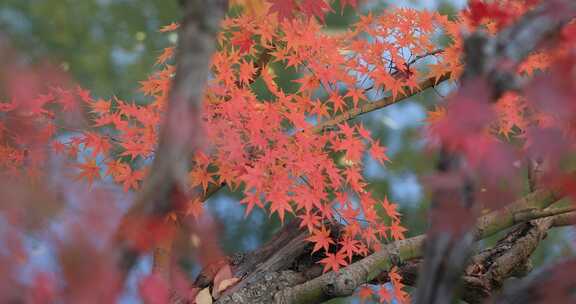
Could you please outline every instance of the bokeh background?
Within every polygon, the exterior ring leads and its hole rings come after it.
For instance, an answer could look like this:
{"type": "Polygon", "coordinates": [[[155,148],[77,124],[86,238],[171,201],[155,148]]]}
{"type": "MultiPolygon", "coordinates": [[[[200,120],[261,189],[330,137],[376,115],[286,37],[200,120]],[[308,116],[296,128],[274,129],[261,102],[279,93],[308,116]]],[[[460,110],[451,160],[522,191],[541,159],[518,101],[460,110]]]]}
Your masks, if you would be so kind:
{"type": "MultiPolygon", "coordinates": [[[[161,50],[176,39],[175,34],[163,34],[157,31],[162,26],[181,19],[177,0],[1,0],[0,5],[0,34],[31,64],[46,60],[72,75],[79,84],[91,90],[94,96],[106,98],[117,96],[122,99],[139,101],[143,98],[137,91],[139,84],[154,68],[154,63],[161,50]]],[[[430,90],[409,100],[363,116],[361,120],[387,148],[391,162],[383,167],[367,157],[365,174],[371,185],[370,189],[379,198],[387,196],[401,207],[404,225],[409,228],[408,235],[416,235],[425,231],[429,197],[421,181],[422,177],[434,172],[435,154],[426,150],[426,142],[422,135],[422,129],[426,120],[426,111],[431,109],[455,88],[455,84],[442,84],[434,90],[430,90]]],[[[276,217],[269,218],[264,212],[257,210],[245,219],[243,209],[238,203],[239,195],[224,189],[210,199],[207,206],[220,223],[221,228],[219,237],[222,248],[227,252],[234,252],[255,249],[272,235],[280,225],[276,217]]],[[[404,6],[422,9],[436,10],[452,17],[467,4],[465,0],[376,1],[364,0],[360,6],[363,14],[372,11],[377,14],[391,6],[404,6]]],[[[572,248],[574,242],[573,231],[569,228],[553,230],[533,257],[535,266],[563,255],[572,248]]],[[[35,267],[52,268],[49,245],[31,237],[28,245],[33,255],[31,260],[35,267]]],[[[338,5],[336,11],[327,18],[327,31],[339,31],[358,18],[348,9],[341,15],[338,5]]],[[[150,257],[143,259],[131,282],[136,282],[136,277],[150,271],[150,257]]],[[[128,303],[139,302],[134,290],[128,289],[122,301],[128,303]]],[[[295,75],[279,74],[280,86],[288,86],[295,75]]],[[[495,241],[495,237],[484,242],[486,246],[495,241]]],[[[356,300],[350,299],[338,301],[342,303],[356,300]]],[[[124,203],[129,204],[129,194],[124,203]]],[[[198,271],[193,266],[191,271],[198,271]]]]}

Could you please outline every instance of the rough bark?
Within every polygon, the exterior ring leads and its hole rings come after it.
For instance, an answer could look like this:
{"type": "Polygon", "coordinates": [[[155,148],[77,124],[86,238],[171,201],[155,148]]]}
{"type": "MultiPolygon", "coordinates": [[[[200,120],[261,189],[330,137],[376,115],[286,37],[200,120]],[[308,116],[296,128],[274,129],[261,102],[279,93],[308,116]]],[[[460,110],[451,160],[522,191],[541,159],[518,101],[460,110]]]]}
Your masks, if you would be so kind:
{"type": "Polygon", "coordinates": [[[547,303],[565,303],[567,304],[576,302],[576,278],[573,276],[576,271],[576,258],[570,258],[545,267],[514,284],[510,284],[501,294],[495,297],[492,302],[498,304],[520,304],[543,303],[544,300],[547,303]]]}
{"type": "MultiPolygon", "coordinates": [[[[515,227],[493,247],[485,249],[473,257],[467,266],[462,277],[462,290],[459,298],[470,304],[482,303],[493,295],[499,292],[510,277],[521,278],[527,275],[532,269],[530,257],[539,244],[541,240],[545,238],[548,231],[553,225],[557,216],[551,216],[524,223],[515,227]]],[[[400,272],[403,278],[403,283],[410,286],[415,286],[422,259],[416,259],[400,266],[400,272]]],[[[381,284],[389,281],[387,272],[383,272],[374,282],[381,284]]]]}
{"type": "Polygon", "coordinates": [[[128,272],[135,263],[143,248],[135,242],[145,229],[182,204],[187,192],[187,174],[190,167],[190,157],[199,146],[202,140],[200,129],[200,107],[205,85],[208,79],[210,60],[215,50],[216,36],[220,21],[227,8],[227,0],[190,0],[183,3],[184,16],[179,34],[179,43],[176,58],[176,74],[171,88],[164,119],[160,130],[159,143],[154,161],[141,189],[137,194],[135,202],[123,219],[113,245],[119,252],[119,264],[124,273],[128,272]]]}
{"type": "MultiPolygon", "coordinates": [[[[234,268],[237,277],[243,277],[242,281],[232,289],[227,290],[216,303],[318,303],[332,298],[351,295],[357,287],[380,276],[392,266],[401,265],[422,255],[422,246],[426,236],[421,235],[386,245],[382,250],[367,257],[355,257],[355,262],[336,273],[321,274],[321,268],[314,263],[318,259],[311,254],[311,248],[304,239],[305,235],[297,232],[296,225],[290,224],[281,230],[278,236],[265,245],[260,249],[245,255],[246,259],[234,268]],[[300,243],[289,243],[285,238],[293,237],[290,235],[298,235],[293,239],[298,239],[300,243]],[[244,273],[250,269],[255,273],[244,273]],[[261,267],[253,267],[256,263],[261,267]],[[274,265],[272,270],[268,265],[274,265]]],[[[556,194],[545,190],[539,190],[511,204],[506,208],[487,214],[478,222],[476,240],[484,238],[520,223],[551,214],[540,211],[558,201],[556,194]]]]}
{"type": "MultiPolygon", "coordinates": [[[[365,283],[370,284],[388,282],[387,271],[393,266],[398,266],[403,276],[404,283],[414,286],[422,259],[422,246],[426,236],[422,235],[402,241],[391,243],[379,252],[368,257],[355,257],[355,262],[337,273],[321,274],[322,268],[314,264],[319,258],[311,254],[311,248],[304,239],[292,250],[292,246],[282,242],[283,238],[275,238],[260,249],[246,254],[247,259],[234,266],[236,276],[240,278],[246,269],[253,269],[254,273],[246,274],[238,285],[226,291],[215,303],[319,303],[333,298],[351,295],[358,286],[365,283]],[[274,271],[263,267],[253,267],[255,259],[262,265],[275,265],[274,271]],[[278,253],[271,255],[266,254],[271,250],[278,253]],[[269,261],[264,256],[270,256],[269,261]]],[[[512,204],[513,208],[493,212],[484,216],[478,227],[477,241],[511,227],[516,227],[495,246],[481,252],[473,258],[463,277],[463,290],[461,298],[472,303],[479,303],[499,290],[506,279],[524,275],[531,254],[541,240],[558,219],[572,213],[573,208],[548,208],[548,212],[542,212],[550,205],[558,201],[551,193],[547,196],[541,191],[533,194],[512,204]],[[527,223],[529,229],[523,229],[527,223]]],[[[288,225],[278,234],[286,236],[296,233],[295,225],[288,225]]]]}

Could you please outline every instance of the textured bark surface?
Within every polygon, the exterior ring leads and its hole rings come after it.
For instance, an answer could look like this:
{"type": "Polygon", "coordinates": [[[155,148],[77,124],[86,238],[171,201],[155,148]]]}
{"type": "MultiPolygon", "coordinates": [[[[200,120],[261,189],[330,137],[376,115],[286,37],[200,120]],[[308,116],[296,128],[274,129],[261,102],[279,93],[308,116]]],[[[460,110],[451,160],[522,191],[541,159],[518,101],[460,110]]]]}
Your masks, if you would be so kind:
{"type": "MultiPolygon", "coordinates": [[[[159,142],[150,172],[137,195],[135,202],[122,220],[113,247],[119,249],[119,266],[125,274],[132,268],[141,252],[142,248],[138,248],[134,241],[152,222],[162,219],[170,212],[175,210],[185,202],[188,182],[187,174],[191,166],[190,158],[200,146],[203,137],[199,129],[201,103],[205,85],[208,79],[210,61],[216,47],[216,37],[220,23],[227,9],[227,0],[189,0],[183,2],[184,17],[179,33],[178,51],[176,57],[176,72],[167,103],[166,112],[159,136],[159,142]]],[[[166,244],[163,249],[170,248],[166,244]]],[[[165,260],[170,260],[169,254],[165,260]]]]}
{"type": "MultiPolygon", "coordinates": [[[[316,266],[319,257],[312,254],[312,245],[305,239],[309,236],[304,230],[300,229],[298,221],[292,221],[281,228],[271,240],[258,249],[251,252],[240,254],[238,258],[234,259],[233,266],[234,275],[242,279],[239,283],[228,289],[215,303],[273,303],[275,293],[285,288],[299,284],[320,274],[322,269],[316,266]]],[[[338,226],[333,226],[331,230],[337,232],[338,226]]],[[[203,277],[202,273],[199,278],[203,277]]]]}
{"type": "MultiPolygon", "coordinates": [[[[334,298],[351,295],[357,287],[365,283],[387,282],[387,272],[391,266],[399,266],[408,285],[413,285],[417,277],[422,255],[422,247],[426,237],[422,235],[389,244],[382,250],[367,257],[355,257],[353,263],[339,271],[322,274],[322,267],[316,263],[321,257],[311,253],[313,247],[304,239],[308,236],[300,229],[295,221],[286,225],[266,244],[257,250],[232,257],[228,261],[233,267],[234,276],[242,279],[214,302],[219,303],[317,303],[334,298]]],[[[568,210],[542,212],[560,199],[554,193],[546,190],[539,190],[511,204],[506,208],[486,214],[479,220],[475,240],[479,240],[511,227],[528,222],[533,219],[546,218],[549,228],[558,216],[564,216],[568,210]],[[550,217],[553,213],[559,215],[550,217]]],[[[485,298],[489,294],[479,294],[479,286],[483,286],[478,279],[471,276],[465,276],[465,296],[470,293],[472,298],[485,298]]],[[[195,285],[199,287],[209,287],[214,276],[203,273],[197,277],[195,285]]],[[[478,255],[488,256],[487,252],[499,252],[496,248],[478,255]]],[[[339,226],[334,226],[330,229],[337,233],[339,226]]],[[[508,271],[501,277],[508,277],[507,273],[516,273],[508,271]]],[[[499,269],[499,263],[493,264],[499,269]]],[[[540,238],[531,238],[532,241],[540,238]]]]}
{"type": "Polygon", "coordinates": [[[576,278],[573,273],[576,269],[576,258],[573,257],[548,266],[506,288],[500,295],[493,297],[492,303],[501,304],[520,304],[543,303],[545,299],[547,303],[552,303],[565,304],[576,303],[576,278]]]}

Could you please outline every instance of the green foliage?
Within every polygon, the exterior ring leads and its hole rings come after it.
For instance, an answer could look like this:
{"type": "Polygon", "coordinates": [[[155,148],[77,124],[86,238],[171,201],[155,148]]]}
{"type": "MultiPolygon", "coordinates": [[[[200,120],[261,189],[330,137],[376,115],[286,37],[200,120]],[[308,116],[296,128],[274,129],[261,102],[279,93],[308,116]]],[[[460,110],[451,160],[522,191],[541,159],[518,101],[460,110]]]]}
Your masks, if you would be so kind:
{"type": "Polygon", "coordinates": [[[18,0],[3,0],[0,6],[0,24],[3,34],[8,34],[9,41],[30,57],[32,61],[49,58],[64,70],[69,71],[80,84],[91,89],[96,95],[105,96],[112,94],[125,97],[134,96],[139,81],[144,79],[154,63],[159,51],[167,44],[167,36],[157,32],[161,26],[179,18],[177,1],[152,0],[140,1],[84,0],[80,1],[68,0],[44,0],[40,1],[18,0]]]}

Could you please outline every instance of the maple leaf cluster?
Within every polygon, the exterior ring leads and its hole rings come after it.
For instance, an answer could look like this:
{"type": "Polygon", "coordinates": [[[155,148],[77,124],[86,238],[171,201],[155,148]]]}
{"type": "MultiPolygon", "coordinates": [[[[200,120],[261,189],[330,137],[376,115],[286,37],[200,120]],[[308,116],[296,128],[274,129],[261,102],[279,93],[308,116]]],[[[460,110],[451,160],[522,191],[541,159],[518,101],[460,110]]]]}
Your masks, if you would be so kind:
{"type": "MultiPolygon", "coordinates": [[[[327,12],[333,12],[330,1],[322,0],[266,0],[271,5],[268,12],[277,16],[279,21],[290,20],[294,19],[298,13],[308,18],[315,17],[324,22],[324,17],[327,12]]],[[[357,6],[357,0],[341,0],[340,4],[343,10],[345,6],[349,5],[355,9],[357,6]]]]}
{"type": "MultiPolygon", "coordinates": [[[[211,182],[216,185],[224,183],[233,188],[241,187],[246,195],[242,201],[248,214],[254,207],[265,207],[282,220],[289,214],[295,215],[311,235],[309,239],[314,245],[313,251],[323,250],[327,257],[321,261],[325,266],[325,271],[336,270],[349,263],[354,255],[365,255],[372,250],[378,249],[382,239],[402,239],[405,230],[400,224],[400,216],[386,199],[382,201],[372,197],[366,190],[367,183],[362,176],[364,154],[369,154],[384,165],[387,160],[385,148],[360,124],[353,125],[346,122],[319,130],[318,126],[348,111],[369,103],[366,93],[371,89],[362,87],[362,80],[353,75],[363,59],[347,46],[360,39],[361,30],[356,28],[338,37],[321,33],[322,24],[312,18],[293,18],[289,22],[272,18],[239,17],[225,19],[220,40],[221,50],[214,56],[213,67],[214,75],[207,89],[205,107],[206,130],[213,150],[198,161],[191,175],[191,182],[207,190],[211,182]],[[284,91],[275,81],[276,69],[296,69],[302,76],[295,80],[299,87],[292,91],[284,91]],[[257,80],[263,82],[270,98],[260,98],[254,84],[257,80]],[[345,223],[342,234],[335,236],[329,228],[329,222],[345,223]],[[270,60],[262,65],[261,56],[270,56],[270,60]],[[385,224],[384,218],[390,218],[390,224],[385,224]]],[[[386,16],[368,24],[375,27],[386,16]]],[[[406,15],[415,11],[405,10],[406,15]]]]}
{"type": "Polygon", "coordinates": [[[388,277],[390,281],[391,288],[384,284],[377,287],[377,289],[370,288],[369,286],[363,286],[359,288],[358,294],[361,303],[365,303],[365,301],[372,298],[377,297],[380,303],[393,303],[393,299],[401,303],[406,303],[410,302],[409,296],[403,289],[404,285],[401,281],[403,277],[399,274],[399,270],[397,267],[393,267],[388,273],[388,277]]]}

